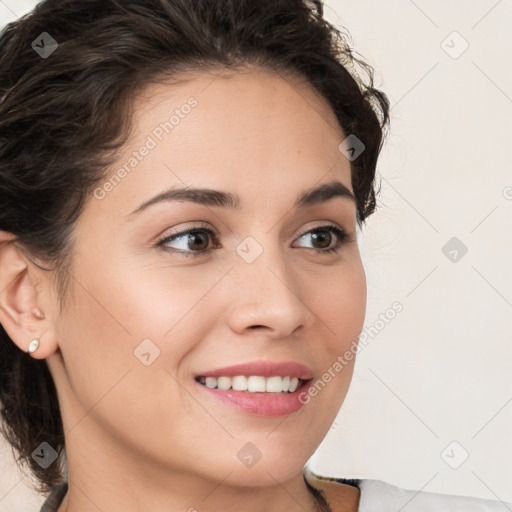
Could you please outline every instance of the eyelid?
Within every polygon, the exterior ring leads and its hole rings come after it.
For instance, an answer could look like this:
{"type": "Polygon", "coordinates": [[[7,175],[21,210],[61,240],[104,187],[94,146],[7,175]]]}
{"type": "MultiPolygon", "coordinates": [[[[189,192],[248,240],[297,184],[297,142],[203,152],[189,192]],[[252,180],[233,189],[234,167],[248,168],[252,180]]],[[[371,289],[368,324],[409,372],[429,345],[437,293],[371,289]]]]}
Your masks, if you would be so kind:
{"type": "Polygon", "coordinates": [[[299,238],[307,234],[311,231],[322,228],[326,228],[331,227],[339,229],[345,233],[348,236],[349,233],[339,224],[335,222],[327,220],[314,221],[320,224],[309,225],[307,228],[303,228],[299,231],[294,234],[294,239],[299,238]]]}
{"type": "MultiPolygon", "coordinates": [[[[169,237],[173,236],[177,237],[185,234],[191,231],[204,229],[213,231],[216,237],[220,237],[220,232],[213,226],[202,221],[192,221],[184,225],[179,231],[171,232],[164,231],[165,235],[160,235],[157,244],[169,237]],[[194,224],[194,222],[200,222],[200,225],[194,224]]],[[[302,233],[302,230],[294,234],[294,239],[299,238],[310,232],[310,231],[324,227],[335,227],[342,230],[349,237],[350,233],[340,225],[331,221],[317,221],[325,223],[308,227],[302,233]]]]}
{"type": "Polygon", "coordinates": [[[217,238],[220,236],[220,232],[214,227],[209,224],[202,221],[191,221],[180,228],[179,231],[173,232],[164,231],[165,234],[160,235],[157,244],[158,245],[164,240],[170,237],[175,237],[183,235],[191,231],[196,230],[208,230],[213,232],[217,238]],[[194,224],[198,222],[201,224],[194,224]]]}

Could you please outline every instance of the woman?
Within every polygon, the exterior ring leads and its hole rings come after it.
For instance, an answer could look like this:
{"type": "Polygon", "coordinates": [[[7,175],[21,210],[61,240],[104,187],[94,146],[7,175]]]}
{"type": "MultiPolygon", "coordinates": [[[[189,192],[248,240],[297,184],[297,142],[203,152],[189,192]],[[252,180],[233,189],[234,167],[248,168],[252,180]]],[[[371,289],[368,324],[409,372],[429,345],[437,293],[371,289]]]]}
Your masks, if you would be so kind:
{"type": "Polygon", "coordinates": [[[373,87],[371,68],[354,57],[338,31],[323,19],[321,2],[197,0],[45,0],[27,17],[7,26],[0,39],[0,200],[0,309],[2,362],[0,388],[4,434],[38,480],[38,491],[50,494],[41,510],[62,512],[166,510],[325,511],[423,510],[498,510],[503,503],[403,490],[378,480],[320,479],[303,468],[328,431],[348,392],[355,359],[338,357],[350,351],[364,324],[367,285],[358,247],[359,230],[375,208],[374,175],[390,112],[386,95],[373,87]],[[313,387],[320,379],[327,384],[319,391],[313,387]]]}

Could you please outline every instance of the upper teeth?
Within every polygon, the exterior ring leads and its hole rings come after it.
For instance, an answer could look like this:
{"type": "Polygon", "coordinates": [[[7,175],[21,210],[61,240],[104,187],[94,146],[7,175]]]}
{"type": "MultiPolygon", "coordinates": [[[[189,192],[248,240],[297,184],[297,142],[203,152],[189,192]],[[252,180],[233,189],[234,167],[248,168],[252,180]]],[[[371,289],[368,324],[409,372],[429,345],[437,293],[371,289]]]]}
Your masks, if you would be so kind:
{"type": "Polygon", "coordinates": [[[300,380],[296,377],[284,376],[286,377],[276,376],[269,377],[257,376],[233,376],[235,377],[222,376],[218,377],[200,377],[200,382],[211,388],[217,388],[223,390],[227,390],[232,389],[237,391],[260,392],[294,392],[297,388],[300,380]]]}

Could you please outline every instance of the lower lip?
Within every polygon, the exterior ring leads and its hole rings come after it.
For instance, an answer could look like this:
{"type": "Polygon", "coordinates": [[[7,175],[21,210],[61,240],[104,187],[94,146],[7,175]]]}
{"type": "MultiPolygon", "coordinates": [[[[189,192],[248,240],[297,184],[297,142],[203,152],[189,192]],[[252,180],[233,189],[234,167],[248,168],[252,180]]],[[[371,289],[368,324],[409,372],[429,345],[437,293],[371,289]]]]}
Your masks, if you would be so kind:
{"type": "Polygon", "coordinates": [[[195,384],[215,398],[237,409],[257,416],[276,417],[283,416],[297,411],[305,405],[299,400],[299,396],[307,392],[312,383],[312,379],[302,383],[295,392],[278,394],[258,392],[253,393],[242,391],[226,390],[222,390],[215,388],[210,388],[194,380],[195,384]]]}

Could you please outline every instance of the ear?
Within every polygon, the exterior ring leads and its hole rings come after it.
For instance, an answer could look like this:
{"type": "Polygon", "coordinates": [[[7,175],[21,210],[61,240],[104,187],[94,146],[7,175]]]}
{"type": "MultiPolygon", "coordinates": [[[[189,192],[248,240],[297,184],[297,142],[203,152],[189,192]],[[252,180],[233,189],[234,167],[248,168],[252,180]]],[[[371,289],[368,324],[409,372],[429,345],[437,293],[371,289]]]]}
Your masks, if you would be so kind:
{"type": "MultiPolygon", "coordinates": [[[[58,345],[52,320],[52,311],[48,310],[50,301],[46,300],[45,304],[41,304],[49,295],[51,291],[47,288],[38,289],[42,270],[33,265],[14,243],[17,238],[10,233],[0,230],[0,322],[12,341],[23,351],[27,352],[31,341],[35,338],[39,338],[39,348],[30,355],[34,358],[41,359],[46,358],[58,349],[58,345]]],[[[50,283],[44,279],[44,285],[48,287],[50,283]]]]}

